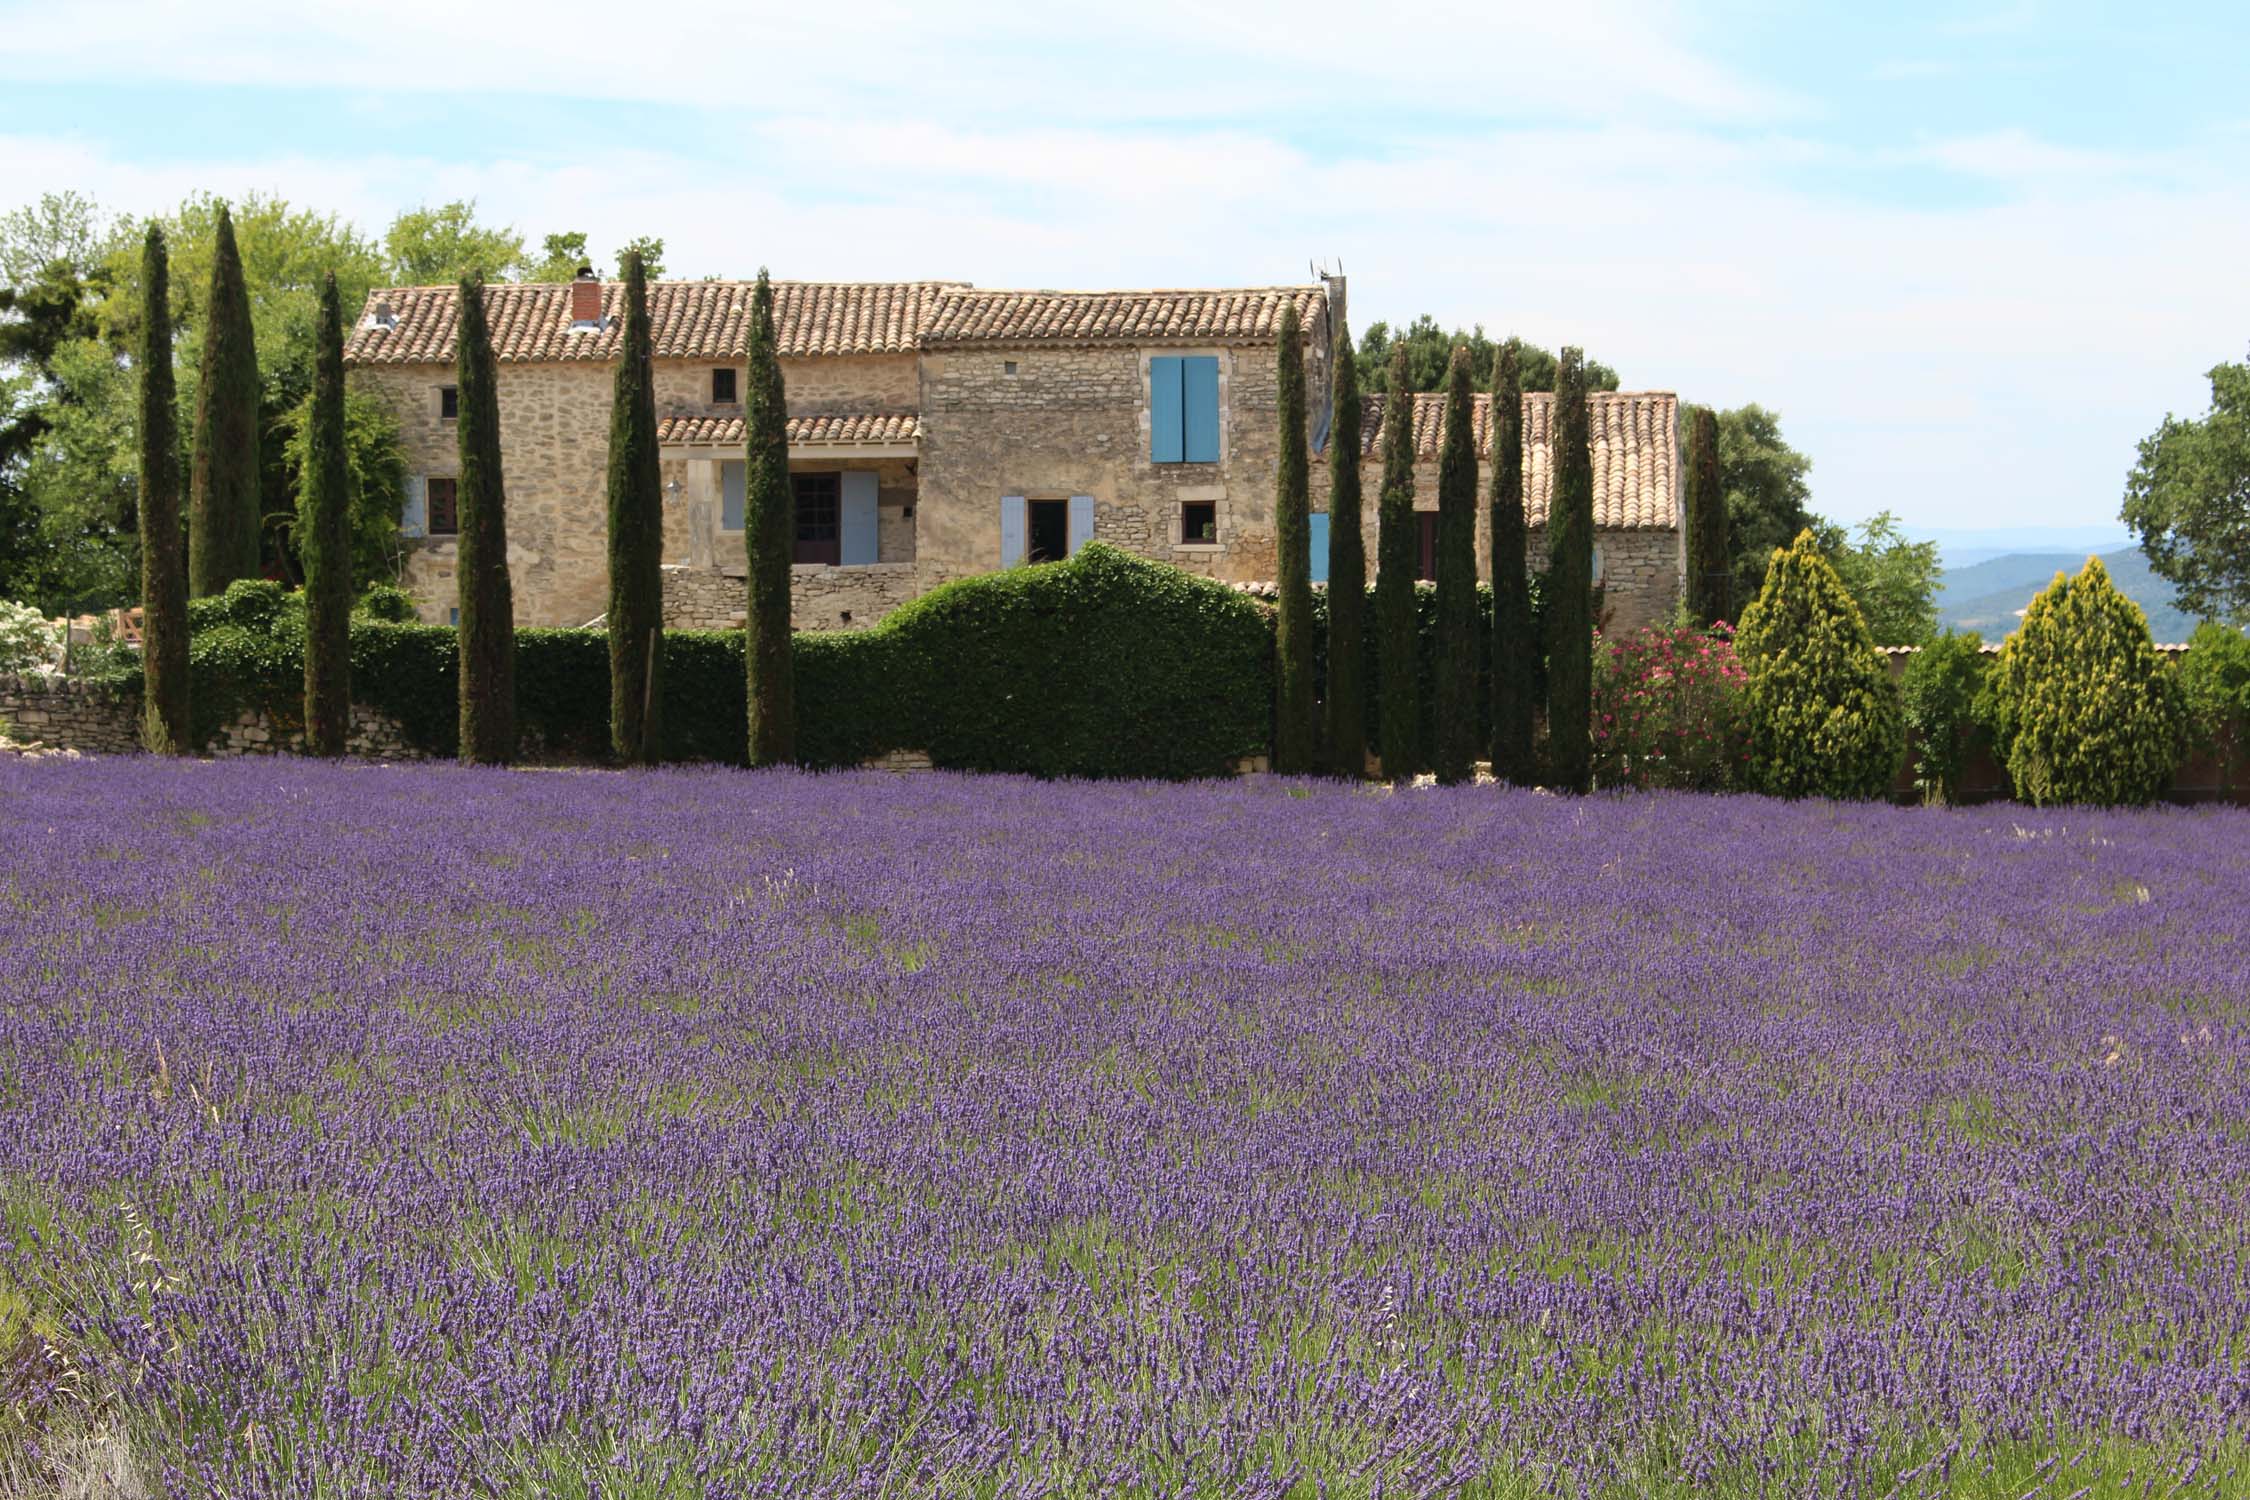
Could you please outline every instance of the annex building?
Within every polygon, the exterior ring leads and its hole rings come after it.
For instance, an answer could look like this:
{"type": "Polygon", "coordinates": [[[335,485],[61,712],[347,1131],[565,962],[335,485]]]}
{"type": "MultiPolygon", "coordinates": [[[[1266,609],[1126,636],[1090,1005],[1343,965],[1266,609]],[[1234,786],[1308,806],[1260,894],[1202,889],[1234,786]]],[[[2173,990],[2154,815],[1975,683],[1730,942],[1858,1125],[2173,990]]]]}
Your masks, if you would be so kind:
{"type": "MultiPolygon", "coordinates": [[[[1259,583],[1275,577],[1274,491],[1278,464],[1277,332],[1283,307],[1294,303],[1305,333],[1315,512],[1326,511],[1332,331],[1345,312],[1343,280],[1245,289],[1086,292],[993,290],[952,282],[774,284],[797,526],[794,608],[798,629],[862,627],[938,584],[998,568],[1061,558],[1092,538],[1231,583],[1259,583]]],[[[512,583],[519,625],[584,625],[606,609],[606,447],[624,287],[584,275],[571,284],[498,284],[485,290],[497,364],[512,583]]],[[[665,512],[666,624],[717,629],[740,623],[745,604],[743,408],[750,282],[659,282],[650,287],[665,512]]],[[[428,621],[446,622],[456,603],[455,287],[375,291],[346,344],[351,381],[397,414],[407,455],[405,584],[428,621]]],[[[1614,628],[1653,622],[1673,609],[1682,572],[1679,401],[1668,391],[1592,395],[1598,576],[1614,628]]],[[[1414,422],[1424,575],[1430,574],[1442,397],[1366,398],[1363,434],[1367,555],[1372,569],[1382,424],[1414,422]]],[[[1538,566],[1551,477],[1550,395],[1525,396],[1525,494],[1538,566]]],[[[1491,413],[1478,396],[1479,562],[1483,568],[1491,413]]],[[[1314,579],[1325,578],[1327,516],[1314,516],[1314,579]]]]}

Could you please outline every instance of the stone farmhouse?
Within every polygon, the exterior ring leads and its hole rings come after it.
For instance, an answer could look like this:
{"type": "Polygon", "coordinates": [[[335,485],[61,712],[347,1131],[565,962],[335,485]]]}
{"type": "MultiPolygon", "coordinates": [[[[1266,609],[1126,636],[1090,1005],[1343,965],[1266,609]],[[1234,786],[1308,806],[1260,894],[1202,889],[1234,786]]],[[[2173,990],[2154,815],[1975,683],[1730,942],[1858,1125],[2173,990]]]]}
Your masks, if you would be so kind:
{"type": "MultiPolygon", "coordinates": [[[[776,283],[776,311],[797,519],[793,604],[798,629],[862,627],[938,584],[1002,567],[1062,558],[1091,538],[1237,585],[1275,577],[1274,488],[1278,462],[1276,336],[1282,308],[1294,303],[1305,331],[1313,445],[1314,579],[1325,578],[1331,329],[1344,312],[1344,281],[1334,277],[1317,285],[1247,289],[1091,292],[988,290],[961,283],[776,283]]],[[[584,625],[606,609],[605,469],[611,382],[620,342],[622,286],[585,274],[569,285],[492,285],[485,294],[497,361],[514,603],[520,625],[584,625]]],[[[673,628],[739,625],[744,611],[742,400],[751,285],[738,281],[656,283],[650,294],[665,510],[665,621],[673,628]]],[[[407,454],[405,583],[427,621],[451,620],[456,602],[454,287],[377,290],[347,342],[350,379],[396,412],[407,454]]],[[[1678,399],[1668,392],[1595,394],[1591,425],[1597,504],[1596,568],[1613,626],[1646,624],[1673,608],[1683,567],[1678,399]]],[[[1550,396],[1526,396],[1526,497],[1538,566],[1551,472],[1550,396]]],[[[1417,442],[1424,576],[1430,575],[1442,398],[1418,395],[1409,405],[1417,442]]],[[[1396,404],[1368,397],[1362,455],[1369,568],[1373,566],[1381,430],[1396,404]]],[[[1478,396],[1480,569],[1489,477],[1489,403],[1478,396]]]]}

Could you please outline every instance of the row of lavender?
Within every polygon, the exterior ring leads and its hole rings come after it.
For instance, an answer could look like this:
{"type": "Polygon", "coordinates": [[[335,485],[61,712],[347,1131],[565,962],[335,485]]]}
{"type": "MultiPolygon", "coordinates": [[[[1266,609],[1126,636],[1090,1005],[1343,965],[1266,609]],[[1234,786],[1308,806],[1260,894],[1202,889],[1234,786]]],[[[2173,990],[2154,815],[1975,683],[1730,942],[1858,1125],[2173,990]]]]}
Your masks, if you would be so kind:
{"type": "MultiPolygon", "coordinates": [[[[1202,786],[705,772],[570,776],[424,768],[107,760],[0,766],[0,1328],[13,1298],[84,1396],[119,1416],[173,1495],[1520,1494],[2219,1495],[2240,1484],[2250,1412],[2250,947],[2241,940],[2250,826],[2234,811],[2047,815],[1663,796],[1577,801],[1486,788],[1397,792],[1271,779],[1202,786]]],[[[66,1399],[0,1350],[18,1416],[66,1399]]]]}

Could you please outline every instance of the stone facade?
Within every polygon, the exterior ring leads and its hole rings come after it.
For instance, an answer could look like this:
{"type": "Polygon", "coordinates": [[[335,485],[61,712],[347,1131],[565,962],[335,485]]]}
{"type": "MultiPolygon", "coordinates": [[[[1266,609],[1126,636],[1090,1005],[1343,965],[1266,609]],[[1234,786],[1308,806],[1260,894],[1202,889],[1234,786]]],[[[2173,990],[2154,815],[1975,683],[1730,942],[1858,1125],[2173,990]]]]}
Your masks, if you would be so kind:
{"type": "Polygon", "coordinates": [[[59,676],[18,676],[0,676],[0,735],[20,743],[59,746],[91,753],[122,753],[139,751],[139,697],[59,676]]]}
{"type": "MultiPolygon", "coordinates": [[[[798,631],[864,628],[922,592],[918,567],[910,561],[854,567],[802,565],[793,569],[791,584],[793,624],[798,631]]],[[[663,623],[667,629],[725,630],[742,628],[746,615],[747,585],[741,571],[667,566],[664,571],[663,623]]]]}

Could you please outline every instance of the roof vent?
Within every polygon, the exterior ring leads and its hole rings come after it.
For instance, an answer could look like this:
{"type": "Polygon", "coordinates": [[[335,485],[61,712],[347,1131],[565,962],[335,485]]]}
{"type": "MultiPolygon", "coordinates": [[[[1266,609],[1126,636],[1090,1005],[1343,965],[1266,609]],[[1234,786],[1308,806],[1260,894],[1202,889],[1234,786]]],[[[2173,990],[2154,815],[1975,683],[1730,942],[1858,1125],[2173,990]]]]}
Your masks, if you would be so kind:
{"type": "Polygon", "coordinates": [[[597,332],[603,327],[602,307],[603,289],[591,266],[582,266],[571,285],[571,332],[597,332]]]}
{"type": "Polygon", "coordinates": [[[394,329],[397,325],[397,314],[388,299],[378,299],[374,304],[371,317],[372,326],[385,330],[394,329]]]}

